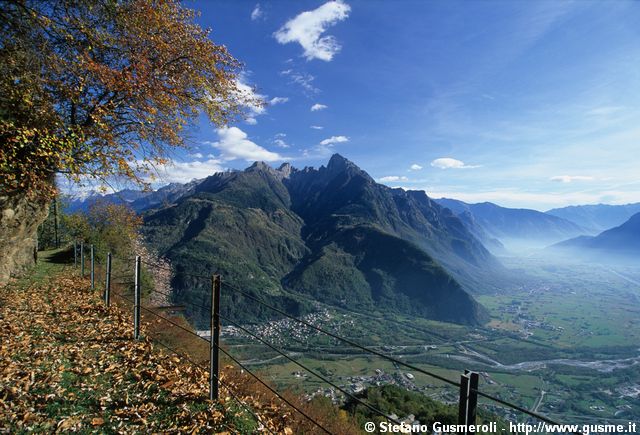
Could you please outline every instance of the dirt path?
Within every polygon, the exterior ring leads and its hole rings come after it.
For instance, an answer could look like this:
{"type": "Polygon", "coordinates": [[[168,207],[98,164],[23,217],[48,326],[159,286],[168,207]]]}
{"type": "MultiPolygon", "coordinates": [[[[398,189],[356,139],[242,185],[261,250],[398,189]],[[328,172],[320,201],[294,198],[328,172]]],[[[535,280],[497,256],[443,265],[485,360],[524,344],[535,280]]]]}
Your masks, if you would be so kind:
{"type": "Polygon", "coordinates": [[[98,292],[90,292],[88,280],[75,276],[69,267],[46,262],[46,258],[28,279],[15,281],[0,290],[0,433],[32,432],[45,433],[72,431],[110,433],[173,433],[251,432],[251,424],[231,405],[210,402],[207,398],[208,375],[175,357],[156,349],[149,340],[135,341],[131,339],[130,315],[115,307],[107,308],[101,302],[98,292]]]}

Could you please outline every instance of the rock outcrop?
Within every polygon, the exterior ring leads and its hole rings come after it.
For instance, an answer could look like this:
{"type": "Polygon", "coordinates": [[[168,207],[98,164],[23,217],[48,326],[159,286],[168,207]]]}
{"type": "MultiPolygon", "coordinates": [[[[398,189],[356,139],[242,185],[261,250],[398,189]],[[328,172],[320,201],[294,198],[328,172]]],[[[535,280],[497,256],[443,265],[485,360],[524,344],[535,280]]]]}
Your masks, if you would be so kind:
{"type": "Polygon", "coordinates": [[[48,217],[48,202],[44,201],[31,200],[24,195],[20,194],[10,196],[2,194],[0,198],[0,286],[6,284],[10,277],[23,271],[35,263],[37,251],[37,227],[48,217]]]}

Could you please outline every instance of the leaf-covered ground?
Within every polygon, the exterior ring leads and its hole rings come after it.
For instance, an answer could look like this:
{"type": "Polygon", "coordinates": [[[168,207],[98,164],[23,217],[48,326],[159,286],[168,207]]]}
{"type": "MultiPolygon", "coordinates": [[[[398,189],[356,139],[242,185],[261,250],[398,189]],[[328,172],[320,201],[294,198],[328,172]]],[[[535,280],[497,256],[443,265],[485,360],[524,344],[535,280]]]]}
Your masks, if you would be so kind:
{"type": "Polygon", "coordinates": [[[214,432],[249,433],[257,430],[257,423],[230,398],[223,398],[218,404],[208,400],[208,374],[175,356],[158,348],[149,340],[132,341],[131,315],[115,305],[107,309],[100,299],[100,292],[89,290],[89,280],[79,278],[70,267],[45,262],[45,266],[39,266],[28,279],[16,280],[0,290],[0,433],[43,432],[47,433],[72,431],[110,433],[210,433],[214,432]]]}

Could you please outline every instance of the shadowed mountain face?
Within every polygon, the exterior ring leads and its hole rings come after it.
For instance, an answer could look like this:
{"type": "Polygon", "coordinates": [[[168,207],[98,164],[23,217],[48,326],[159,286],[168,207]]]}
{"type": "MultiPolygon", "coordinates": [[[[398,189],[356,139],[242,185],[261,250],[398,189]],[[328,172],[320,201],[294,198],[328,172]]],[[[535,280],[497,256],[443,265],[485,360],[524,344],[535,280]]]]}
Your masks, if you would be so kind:
{"type": "Polygon", "coordinates": [[[572,206],[550,210],[545,213],[560,217],[573,222],[585,228],[592,229],[592,234],[596,234],[599,232],[621,225],[629,219],[633,215],[640,212],[640,203],[620,205],[608,205],[604,204],[590,205],[572,206]]]}
{"type": "MultiPolygon", "coordinates": [[[[499,264],[455,216],[435,203],[422,192],[408,192],[379,185],[369,175],[341,156],[334,154],[326,168],[297,170],[286,164],[276,170],[263,163],[256,163],[244,171],[212,175],[195,186],[192,192],[183,196],[172,206],[147,214],[144,231],[149,241],[164,255],[171,259],[178,273],[174,279],[179,299],[200,301],[207,292],[209,283],[200,283],[180,272],[206,274],[216,271],[223,275],[223,280],[257,295],[295,314],[312,310],[316,301],[363,311],[384,307],[391,311],[462,323],[475,324],[486,320],[485,310],[461,287],[478,274],[500,268],[499,264]]],[[[231,291],[223,293],[227,313],[247,320],[262,318],[266,315],[259,306],[231,291]]]]}
{"type": "Polygon", "coordinates": [[[474,237],[454,214],[440,206],[428,197],[424,191],[405,191],[401,189],[392,189],[376,183],[368,174],[349,161],[338,155],[333,155],[326,168],[310,168],[292,172],[289,178],[283,181],[290,191],[293,210],[304,219],[306,224],[303,235],[308,243],[312,245],[318,240],[322,240],[342,228],[362,224],[369,224],[385,232],[417,245],[441,264],[465,287],[474,291],[480,291],[491,288],[489,276],[502,272],[501,266],[476,237],[474,237]]]}
{"type": "Polygon", "coordinates": [[[449,208],[465,222],[473,233],[491,247],[493,240],[497,239],[501,242],[506,243],[510,240],[530,240],[539,245],[547,244],[589,233],[589,231],[565,219],[529,209],[514,209],[502,207],[489,202],[474,204],[470,204],[452,199],[443,198],[436,200],[441,206],[449,208]]]}
{"type": "Polygon", "coordinates": [[[629,257],[636,258],[640,257],[640,213],[637,213],[620,226],[605,231],[594,237],[584,236],[572,239],[553,245],[553,248],[567,250],[578,255],[595,256],[599,255],[604,259],[601,254],[611,254],[617,256],[629,257]]]}

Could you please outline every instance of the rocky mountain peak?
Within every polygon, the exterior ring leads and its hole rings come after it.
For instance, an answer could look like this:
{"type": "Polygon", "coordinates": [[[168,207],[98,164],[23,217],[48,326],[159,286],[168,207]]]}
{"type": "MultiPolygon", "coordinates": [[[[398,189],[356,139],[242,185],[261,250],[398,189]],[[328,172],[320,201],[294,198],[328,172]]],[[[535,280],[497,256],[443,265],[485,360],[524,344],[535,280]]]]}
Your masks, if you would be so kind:
{"type": "Polygon", "coordinates": [[[253,171],[261,171],[270,172],[268,173],[275,172],[273,168],[263,161],[256,161],[249,167],[244,171],[250,172],[253,171]]]}
{"type": "Polygon", "coordinates": [[[270,175],[274,177],[279,180],[287,179],[296,170],[290,163],[286,162],[279,166],[277,169],[262,161],[255,161],[250,167],[245,170],[245,172],[262,172],[270,175]]]}
{"type": "Polygon", "coordinates": [[[337,153],[333,154],[328,163],[327,168],[330,172],[341,172],[350,168],[355,168],[359,169],[355,164],[341,155],[337,153]]]}
{"type": "Polygon", "coordinates": [[[289,163],[284,163],[277,169],[264,162],[255,162],[244,171],[246,172],[261,172],[269,175],[281,181],[284,178],[288,178],[291,173],[293,169],[289,163]]]}
{"type": "Polygon", "coordinates": [[[295,169],[296,168],[293,168],[291,164],[287,162],[285,162],[276,170],[281,174],[283,178],[288,178],[295,169]]]}

